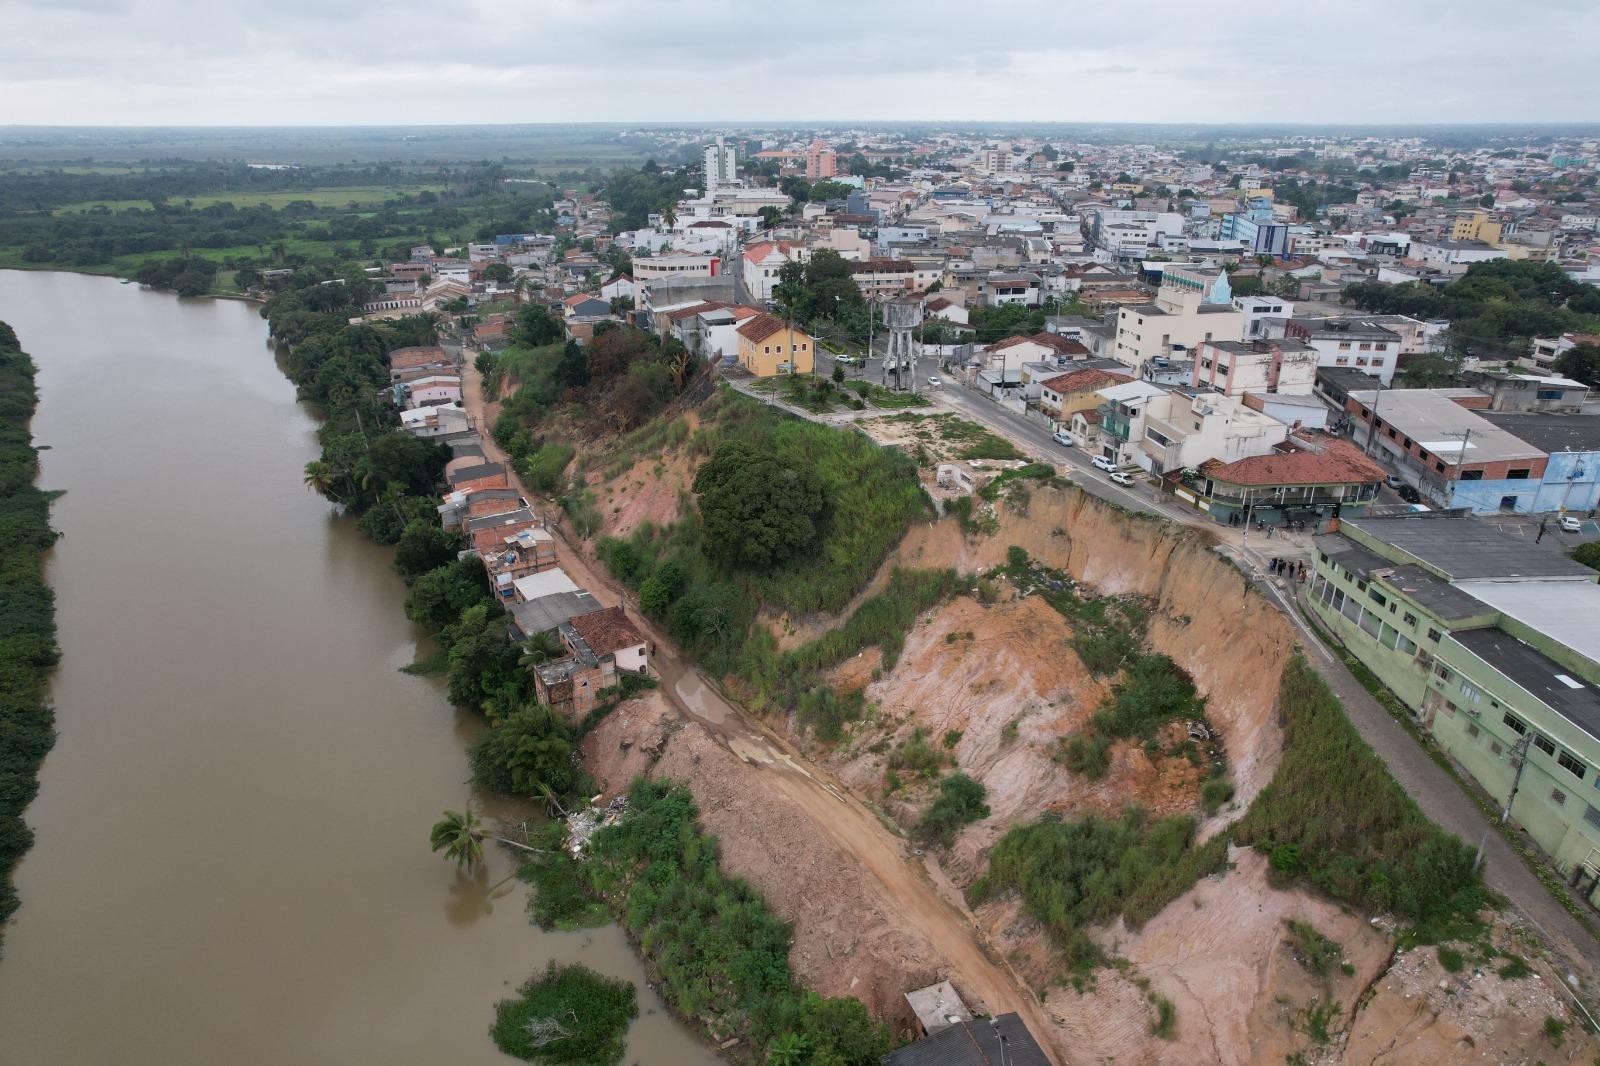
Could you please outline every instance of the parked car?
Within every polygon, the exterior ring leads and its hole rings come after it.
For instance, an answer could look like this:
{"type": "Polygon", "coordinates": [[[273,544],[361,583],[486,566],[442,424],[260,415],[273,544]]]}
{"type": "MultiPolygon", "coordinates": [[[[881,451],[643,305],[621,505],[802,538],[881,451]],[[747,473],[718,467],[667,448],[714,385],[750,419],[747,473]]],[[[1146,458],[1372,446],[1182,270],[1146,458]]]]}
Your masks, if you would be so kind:
{"type": "Polygon", "coordinates": [[[1580,519],[1572,515],[1562,515],[1559,520],[1559,527],[1563,532],[1578,533],[1582,532],[1582,525],[1580,519]]]}
{"type": "Polygon", "coordinates": [[[927,384],[933,388],[938,388],[942,386],[942,380],[938,375],[927,377],[927,384]]]}
{"type": "Polygon", "coordinates": [[[841,354],[834,357],[834,362],[843,365],[854,365],[860,361],[856,357],[846,354],[841,354]]]}
{"type": "Polygon", "coordinates": [[[1058,444],[1065,447],[1071,447],[1075,444],[1072,438],[1065,430],[1057,430],[1052,433],[1052,439],[1058,444]]]}
{"type": "Polygon", "coordinates": [[[1096,468],[1109,473],[1116,472],[1117,468],[1115,462],[1103,455],[1096,455],[1092,461],[1092,465],[1096,468]]]}
{"type": "Polygon", "coordinates": [[[1399,490],[1405,483],[1397,474],[1389,474],[1384,478],[1384,482],[1390,489],[1399,490]]]}
{"type": "Polygon", "coordinates": [[[1118,471],[1109,474],[1109,480],[1116,484],[1123,486],[1132,486],[1134,483],[1134,479],[1126,473],[1118,471]]]}
{"type": "Polygon", "coordinates": [[[1421,496],[1416,488],[1407,484],[1402,484],[1397,490],[1402,499],[1408,503],[1415,504],[1420,502],[1421,496]]]}

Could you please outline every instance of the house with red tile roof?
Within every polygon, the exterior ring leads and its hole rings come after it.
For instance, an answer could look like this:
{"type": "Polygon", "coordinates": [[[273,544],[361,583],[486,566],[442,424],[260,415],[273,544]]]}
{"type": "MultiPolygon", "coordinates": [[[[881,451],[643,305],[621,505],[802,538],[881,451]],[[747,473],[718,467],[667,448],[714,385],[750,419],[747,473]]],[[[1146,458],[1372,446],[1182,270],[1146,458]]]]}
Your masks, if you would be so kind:
{"type": "Polygon", "coordinates": [[[739,364],[756,377],[767,377],[779,374],[807,374],[813,371],[815,342],[809,334],[768,313],[760,313],[744,322],[736,331],[739,341],[739,364]]]}
{"type": "Polygon", "coordinates": [[[618,685],[623,676],[649,677],[647,641],[619,606],[578,614],[559,626],[557,632],[567,655],[541,664],[535,670],[535,688],[540,699],[558,713],[576,719],[593,709],[601,692],[618,685]]]}
{"type": "Polygon", "coordinates": [[[1103,401],[1097,390],[1134,380],[1130,375],[1104,369],[1086,368],[1065,373],[1043,380],[1040,384],[1039,411],[1057,425],[1070,422],[1077,411],[1097,409],[1103,401]]]}
{"type": "Polygon", "coordinates": [[[1209,459],[1197,468],[1197,476],[1185,485],[1179,471],[1167,477],[1169,488],[1185,487],[1217,521],[1260,521],[1275,525],[1286,520],[1309,521],[1321,526],[1328,518],[1360,514],[1375,500],[1386,471],[1350,442],[1323,433],[1303,432],[1293,435],[1266,454],[1242,458],[1229,463],[1209,459]]]}

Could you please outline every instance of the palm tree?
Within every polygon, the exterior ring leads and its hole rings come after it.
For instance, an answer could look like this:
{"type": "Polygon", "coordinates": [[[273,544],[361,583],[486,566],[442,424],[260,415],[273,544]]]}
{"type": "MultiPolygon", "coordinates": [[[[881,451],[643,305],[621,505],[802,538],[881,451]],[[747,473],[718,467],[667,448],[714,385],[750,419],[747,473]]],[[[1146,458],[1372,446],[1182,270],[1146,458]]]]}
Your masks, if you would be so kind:
{"type": "Polygon", "coordinates": [[[484,861],[483,841],[487,839],[530,853],[546,855],[550,853],[484,830],[475,813],[469,809],[462,811],[444,810],[442,819],[433,826],[430,833],[430,845],[433,852],[443,851],[446,858],[453,861],[459,870],[471,870],[484,861]]]}
{"type": "Polygon", "coordinates": [[[323,495],[329,495],[335,480],[335,474],[330,464],[321,460],[314,460],[307,463],[304,470],[304,483],[309,489],[323,495]]]}
{"type": "Polygon", "coordinates": [[[558,637],[551,631],[544,631],[533,635],[523,643],[519,664],[522,668],[530,670],[542,663],[560,655],[564,649],[558,637]]]}
{"type": "Polygon", "coordinates": [[[482,839],[484,834],[474,813],[470,809],[464,812],[446,810],[442,819],[433,826],[430,835],[430,845],[433,852],[444,852],[446,858],[454,861],[459,870],[471,870],[483,861],[482,839]]]}

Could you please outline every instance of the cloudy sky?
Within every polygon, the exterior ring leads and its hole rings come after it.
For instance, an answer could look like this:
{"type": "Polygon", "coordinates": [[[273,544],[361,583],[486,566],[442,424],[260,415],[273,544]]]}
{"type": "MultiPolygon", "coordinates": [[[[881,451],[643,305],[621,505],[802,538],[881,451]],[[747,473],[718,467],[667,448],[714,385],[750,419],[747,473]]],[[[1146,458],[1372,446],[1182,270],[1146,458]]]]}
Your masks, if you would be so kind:
{"type": "Polygon", "coordinates": [[[0,0],[0,124],[380,124],[600,121],[913,120],[1232,122],[1491,122],[1600,121],[1600,1],[1588,0],[1424,4],[1407,0],[1146,2],[1130,6],[1069,0],[919,0],[195,0],[0,0]]]}

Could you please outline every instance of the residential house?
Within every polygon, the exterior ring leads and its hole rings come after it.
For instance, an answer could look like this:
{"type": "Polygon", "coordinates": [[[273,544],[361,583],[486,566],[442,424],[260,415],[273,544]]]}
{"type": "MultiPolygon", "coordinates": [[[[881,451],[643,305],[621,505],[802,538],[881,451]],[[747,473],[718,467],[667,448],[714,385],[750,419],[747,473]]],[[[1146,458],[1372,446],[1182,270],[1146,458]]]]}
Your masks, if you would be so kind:
{"type": "Polygon", "coordinates": [[[1235,397],[1254,391],[1310,396],[1314,387],[1318,361],[1318,352],[1303,340],[1287,339],[1275,340],[1233,341],[1203,341],[1195,351],[1189,383],[1191,387],[1208,389],[1235,397]]]}
{"type": "Polygon", "coordinates": [[[1583,382],[1555,375],[1543,375],[1506,367],[1481,366],[1462,371],[1462,379],[1491,398],[1487,409],[1495,411],[1518,411],[1576,415],[1582,411],[1590,390],[1583,382]]]}
{"type": "Polygon", "coordinates": [[[1283,326],[1283,336],[1304,341],[1318,352],[1318,366],[1353,369],[1366,374],[1387,386],[1393,378],[1401,348],[1401,338],[1396,332],[1365,317],[1353,316],[1336,318],[1300,318],[1288,320],[1283,326]]]}
{"type": "Polygon", "coordinates": [[[779,374],[810,374],[814,368],[814,339],[802,330],[787,324],[772,314],[762,313],[748,320],[736,330],[739,340],[739,364],[756,377],[767,377],[779,374]]]}
{"type": "Polygon", "coordinates": [[[1150,399],[1143,409],[1143,436],[1131,442],[1124,456],[1139,467],[1157,475],[1180,469],[1194,469],[1209,458],[1229,462],[1248,457],[1267,454],[1287,437],[1289,427],[1232,397],[1207,393],[1195,395],[1167,391],[1150,399]]]}
{"type": "Polygon", "coordinates": [[[456,370],[456,362],[440,346],[417,346],[395,349],[387,354],[391,381],[399,382],[420,372],[433,373],[456,370]]]}
{"type": "Polygon", "coordinates": [[[457,529],[462,528],[470,517],[514,511],[523,506],[525,502],[518,491],[507,486],[453,490],[445,495],[437,510],[440,515],[442,528],[457,529]]]}
{"type": "Polygon", "coordinates": [[[1115,385],[1133,381],[1132,377],[1126,374],[1104,369],[1085,368],[1058,375],[1041,381],[1038,405],[1040,413],[1051,422],[1053,429],[1063,428],[1080,411],[1097,411],[1103,400],[1099,390],[1115,385]]]}
{"type": "Polygon", "coordinates": [[[780,273],[783,266],[791,262],[804,263],[809,257],[807,250],[801,243],[785,241],[763,241],[748,245],[741,259],[743,287],[750,298],[760,303],[771,302],[773,288],[781,282],[780,273]]]}
{"type": "Polygon", "coordinates": [[[1422,728],[1552,860],[1577,895],[1598,906],[1596,887],[1600,882],[1600,656],[1600,592],[1595,572],[1556,553],[1529,549],[1527,542],[1473,517],[1432,513],[1393,517],[1366,516],[1339,522],[1338,531],[1318,536],[1308,599],[1317,618],[1406,705],[1422,728]]]}
{"type": "Polygon", "coordinates": [[[466,491],[478,488],[509,488],[509,482],[504,467],[498,463],[486,462],[483,458],[470,456],[451,460],[445,467],[445,480],[452,490],[466,491]]]}
{"type": "Polygon", "coordinates": [[[562,657],[540,664],[535,669],[536,695],[556,712],[572,719],[579,719],[593,709],[599,693],[618,684],[621,676],[648,676],[648,643],[618,606],[574,616],[556,628],[566,654],[562,657]]]}
{"type": "Polygon", "coordinates": [[[457,404],[446,404],[413,408],[400,411],[401,428],[412,435],[423,438],[431,438],[467,432],[470,428],[470,421],[465,409],[457,404]]]}
{"type": "Polygon", "coordinates": [[[1109,386],[1098,390],[1103,402],[1099,408],[1101,416],[1099,441],[1100,453],[1121,467],[1135,464],[1134,453],[1143,439],[1145,427],[1145,411],[1149,404],[1168,394],[1167,390],[1144,381],[1136,380],[1121,384],[1109,386]]]}
{"type": "Polygon", "coordinates": [[[505,606],[512,619],[512,627],[519,640],[556,630],[574,617],[600,609],[600,605],[593,595],[581,588],[558,566],[512,581],[513,599],[505,606]]]}
{"type": "Polygon", "coordinates": [[[498,539],[482,538],[484,546],[476,551],[483,564],[498,598],[503,602],[515,600],[515,581],[555,567],[559,563],[553,534],[541,523],[522,527],[510,533],[502,532],[498,539]]]}

